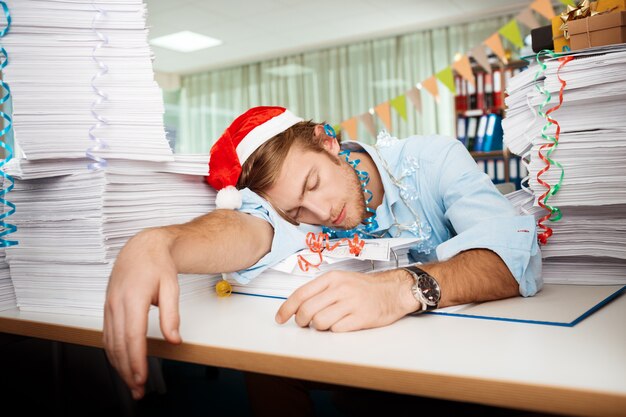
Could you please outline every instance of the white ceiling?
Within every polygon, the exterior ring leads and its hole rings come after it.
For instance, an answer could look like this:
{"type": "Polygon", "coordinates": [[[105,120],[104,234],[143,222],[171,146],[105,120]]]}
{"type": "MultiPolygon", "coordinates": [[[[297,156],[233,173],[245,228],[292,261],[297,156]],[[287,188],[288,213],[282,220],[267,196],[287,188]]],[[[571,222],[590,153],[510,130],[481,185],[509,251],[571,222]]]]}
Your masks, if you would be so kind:
{"type": "Polygon", "coordinates": [[[148,6],[148,24],[150,28],[150,39],[183,30],[190,30],[222,40],[223,45],[190,53],[182,53],[152,46],[155,53],[154,69],[159,72],[187,74],[210,69],[223,68],[357,41],[413,32],[430,28],[475,20],[517,11],[529,5],[530,0],[315,0],[145,0],[148,6]]]}

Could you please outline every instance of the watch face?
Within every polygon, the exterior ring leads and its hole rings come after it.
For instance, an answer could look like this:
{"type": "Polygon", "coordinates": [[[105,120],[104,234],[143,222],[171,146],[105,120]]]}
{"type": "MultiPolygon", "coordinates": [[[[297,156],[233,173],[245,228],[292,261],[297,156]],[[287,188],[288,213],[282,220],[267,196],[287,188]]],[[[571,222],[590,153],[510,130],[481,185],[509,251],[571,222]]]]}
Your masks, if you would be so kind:
{"type": "Polygon", "coordinates": [[[429,305],[437,305],[440,300],[440,290],[438,285],[436,281],[431,276],[427,275],[421,275],[418,279],[418,285],[419,289],[429,305]]]}

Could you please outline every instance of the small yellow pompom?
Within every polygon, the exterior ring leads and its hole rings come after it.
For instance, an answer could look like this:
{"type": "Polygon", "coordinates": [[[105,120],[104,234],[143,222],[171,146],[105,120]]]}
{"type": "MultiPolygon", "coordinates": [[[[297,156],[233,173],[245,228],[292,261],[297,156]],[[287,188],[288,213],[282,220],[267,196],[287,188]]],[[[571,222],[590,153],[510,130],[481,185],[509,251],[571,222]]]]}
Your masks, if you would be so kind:
{"type": "Polygon", "coordinates": [[[230,296],[232,292],[232,288],[229,282],[225,281],[227,280],[222,280],[216,284],[216,292],[219,298],[220,297],[226,297],[230,296]]]}

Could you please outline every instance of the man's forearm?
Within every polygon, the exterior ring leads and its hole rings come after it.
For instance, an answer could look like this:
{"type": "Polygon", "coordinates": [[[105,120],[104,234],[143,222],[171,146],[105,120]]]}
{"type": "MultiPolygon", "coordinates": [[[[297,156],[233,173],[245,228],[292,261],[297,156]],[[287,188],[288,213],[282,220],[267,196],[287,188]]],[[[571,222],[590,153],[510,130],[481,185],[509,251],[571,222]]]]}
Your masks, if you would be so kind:
{"type": "Polygon", "coordinates": [[[502,259],[495,253],[486,249],[472,249],[458,254],[452,258],[443,262],[422,265],[419,267],[436,278],[441,288],[442,297],[438,307],[444,307],[475,302],[480,302],[507,298],[519,295],[519,285],[502,259]]]}
{"type": "Polygon", "coordinates": [[[174,225],[145,230],[129,241],[129,245],[141,245],[158,242],[169,251],[179,273],[211,273],[230,272],[244,269],[254,264],[270,250],[273,236],[273,229],[269,223],[249,215],[231,210],[217,210],[206,215],[199,217],[188,223],[180,225],[174,225]]]}

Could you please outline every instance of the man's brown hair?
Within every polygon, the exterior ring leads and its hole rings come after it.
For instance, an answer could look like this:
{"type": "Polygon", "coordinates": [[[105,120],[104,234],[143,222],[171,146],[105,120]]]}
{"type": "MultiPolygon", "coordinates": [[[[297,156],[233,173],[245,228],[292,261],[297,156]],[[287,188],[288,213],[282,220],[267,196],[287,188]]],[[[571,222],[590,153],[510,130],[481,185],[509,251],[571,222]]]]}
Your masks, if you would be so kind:
{"type": "MultiPolygon", "coordinates": [[[[242,167],[242,171],[237,184],[238,189],[248,188],[267,200],[265,191],[273,185],[277,179],[283,164],[290,149],[297,145],[304,151],[312,151],[318,153],[325,152],[323,145],[324,136],[315,136],[314,131],[318,124],[309,120],[300,122],[291,127],[267,141],[251,154],[242,167]]],[[[340,142],[340,133],[336,138],[340,142]]]]}

